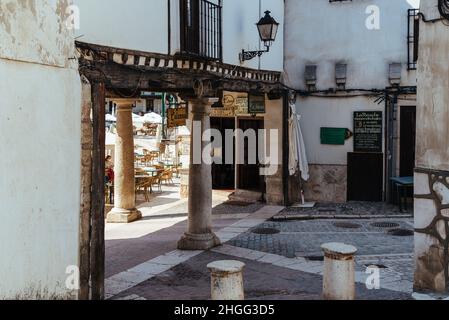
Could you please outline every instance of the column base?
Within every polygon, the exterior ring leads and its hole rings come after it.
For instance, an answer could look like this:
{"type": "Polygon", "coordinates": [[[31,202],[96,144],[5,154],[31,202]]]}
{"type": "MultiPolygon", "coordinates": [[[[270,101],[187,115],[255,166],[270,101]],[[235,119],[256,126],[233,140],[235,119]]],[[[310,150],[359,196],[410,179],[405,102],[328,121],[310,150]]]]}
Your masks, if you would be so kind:
{"type": "Polygon", "coordinates": [[[108,213],[106,221],[108,223],[129,223],[142,219],[142,213],[139,211],[135,209],[136,210],[130,210],[118,209],[114,208],[111,212],[108,213]]]}
{"type": "Polygon", "coordinates": [[[178,243],[178,250],[208,250],[220,245],[221,245],[221,241],[214,233],[202,234],[195,234],[185,233],[184,235],[178,243]]]}

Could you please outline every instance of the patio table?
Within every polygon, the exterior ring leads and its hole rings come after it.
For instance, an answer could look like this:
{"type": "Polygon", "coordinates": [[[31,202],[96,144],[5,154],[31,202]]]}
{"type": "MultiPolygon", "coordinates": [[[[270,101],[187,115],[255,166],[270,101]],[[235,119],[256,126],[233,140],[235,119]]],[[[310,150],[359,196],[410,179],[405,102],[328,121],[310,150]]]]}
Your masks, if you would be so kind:
{"type": "Polygon", "coordinates": [[[397,199],[399,203],[399,207],[401,212],[404,212],[404,205],[405,207],[405,211],[407,211],[407,189],[414,188],[414,178],[413,176],[411,177],[395,177],[391,178],[391,182],[395,185],[397,194],[397,199]]]}

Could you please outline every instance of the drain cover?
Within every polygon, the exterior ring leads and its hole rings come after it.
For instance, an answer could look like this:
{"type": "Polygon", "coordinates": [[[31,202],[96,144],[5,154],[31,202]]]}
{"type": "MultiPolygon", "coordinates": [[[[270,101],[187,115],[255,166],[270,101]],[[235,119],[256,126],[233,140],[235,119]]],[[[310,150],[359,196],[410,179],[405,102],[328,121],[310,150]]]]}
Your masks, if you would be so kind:
{"type": "Polygon", "coordinates": [[[390,230],[388,233],[393,236],[404,237],[409,237],[414,236],[414,231],[406,229],[393,229],[395,230],[390,230]]]}
{"type": "Polygon", "coordinates": [[[387,269],[389,268],[384,265],[378,264],[365,264],[365,267],[368,268],[374,268],[383,269],[387,269]]]}
{"type": "Polygon", "coordinates": [[[259,228],[254,230],[253,229],[252,233],[262,235],[271,235],[280,233],[281,232],[277,229],[273,228],[259,228]]]}
{"type": "Polygon", "coordinates": [[[361,228],[361,225],[353,223],[347,222],[336,222],[338,223],[334,223],[334,226],[338,228],[347,229],[357,229],[361,228]]]}
{"type": "Polygon", "coordinates": [[[401,224],[390,222],[379,222],[375,223],[372,223],[371,225],[372,227],[388,229],[394,228],[398,228],[400,225],[401,224]]]}

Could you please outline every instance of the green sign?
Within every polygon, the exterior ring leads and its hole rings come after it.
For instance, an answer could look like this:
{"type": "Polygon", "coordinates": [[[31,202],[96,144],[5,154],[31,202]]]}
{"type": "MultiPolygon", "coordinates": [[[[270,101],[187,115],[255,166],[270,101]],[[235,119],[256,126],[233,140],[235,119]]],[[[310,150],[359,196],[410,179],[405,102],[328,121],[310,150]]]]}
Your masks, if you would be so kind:
{"type": "Polygon", "coordinates": [[[348,129],[344,128],[321,128],[321,144],[328,145],[345,145],[345,141],[352,136],[352,134],[348,129]]]}
{"type": "Polygon", "coordinates": [[[251,114],[262,114],[266,113],[265,102],[265,95],[261,95],[249,94],[249,98],[248,113],[251,114]]]}

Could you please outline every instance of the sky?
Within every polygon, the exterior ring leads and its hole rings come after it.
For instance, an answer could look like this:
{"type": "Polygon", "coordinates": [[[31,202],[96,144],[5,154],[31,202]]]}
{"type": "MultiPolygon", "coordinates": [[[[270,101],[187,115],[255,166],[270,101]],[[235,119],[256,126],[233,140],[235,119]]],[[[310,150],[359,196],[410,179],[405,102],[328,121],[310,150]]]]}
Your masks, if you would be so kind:
{"type": "Polygon", "coordinates": [[[420,0],[407,0],[410,4],[411,5],[416,8],[419,8],[420,0]]]}

